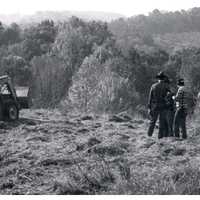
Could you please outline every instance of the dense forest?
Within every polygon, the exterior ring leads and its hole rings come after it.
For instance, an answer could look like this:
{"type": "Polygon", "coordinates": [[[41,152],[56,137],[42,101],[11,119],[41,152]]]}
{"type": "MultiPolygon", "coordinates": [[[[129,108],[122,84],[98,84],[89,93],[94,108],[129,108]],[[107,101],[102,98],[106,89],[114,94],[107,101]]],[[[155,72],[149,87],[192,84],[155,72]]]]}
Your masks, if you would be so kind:
{"type": "Polygon", "coordinates": [[[10,75],[15,85],[24,86],[29,86],[33,107],[55,107],[59,106],[67,112],[71,110],[85,112],[118,112],[126,110],[134,111],[136,110],[142,114],[145,110],[149,90],[151,85],[155,80],[156,73],[162,70],[166,72],[170,77],[172,81],[172,88],[176,91],[176,81],[178,77],[184,77],[191,90],[196,96],[200,89],[200,8],[194,8],[187,11],[184,10],[175,12],[163,12],[155,10],[147,16],[141,15],[128,18],[121,18],[108,23],[108,22],[90,20],[86,21],[75,16],[63,21],[57,22],[47,19],[40,22],[40,23],[23,26],[16,23],[5,25],[3,21],[0,24],[0,74],[6,74],[10,75]]]}

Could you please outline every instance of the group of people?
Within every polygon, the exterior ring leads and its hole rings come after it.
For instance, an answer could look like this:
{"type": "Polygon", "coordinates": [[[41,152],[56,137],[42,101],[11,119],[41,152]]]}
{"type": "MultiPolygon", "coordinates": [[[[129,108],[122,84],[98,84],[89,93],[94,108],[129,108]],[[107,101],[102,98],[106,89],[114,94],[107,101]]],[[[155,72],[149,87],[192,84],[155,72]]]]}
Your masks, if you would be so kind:
{"type": "Polygon", "coordinates": [[[159,119],[159,125],[158,138],[160,139],[164,137],[169,137],[171,136],[180,137],[180,131],[183,139],[187,138],[186,124],[186,120],[188,108],[188,104],[187,102],[189,95],[190,95],[185,86],[184,79],[179,79],[177,83],[178,89],[177,93],[175,95],[170,89],[170,80],[168,76],[163,72],[159,72],[156,76],[157,82],[153,84],[150,90],[148,102],[148,113],[150,117],[150,123],[148,131],[148,136],[152,136],[156,125],[157,120],[159,119]]]}

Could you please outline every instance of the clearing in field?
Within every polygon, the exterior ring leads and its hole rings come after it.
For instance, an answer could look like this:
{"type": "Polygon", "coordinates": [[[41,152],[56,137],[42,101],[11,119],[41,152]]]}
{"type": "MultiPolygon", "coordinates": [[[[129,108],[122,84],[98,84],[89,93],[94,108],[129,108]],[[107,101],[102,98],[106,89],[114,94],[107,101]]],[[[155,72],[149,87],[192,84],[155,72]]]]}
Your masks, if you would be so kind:
{"type": "Polygon", "coordinates": [[[156,130],[152,138],[147,137],[146,132],[148,124],[147,120],[139,119],[135,119],[125,114],[109,116],[82,115],[72,116],[65,116],[57,111],[37,110],[29,110],[21,113],[21,119],[17,122],[13,123],[5,122],[0,124],[0,182],[1,194],[199,194],[199,181],[200,173],[199,166],[200,138],[199,133],[200,127],[197,126],[198,122],[192,124],[188,124],[189,128],[188,136],[187,140],[178,140],[174,138],[157,139],[157,132],[156,130]]]}

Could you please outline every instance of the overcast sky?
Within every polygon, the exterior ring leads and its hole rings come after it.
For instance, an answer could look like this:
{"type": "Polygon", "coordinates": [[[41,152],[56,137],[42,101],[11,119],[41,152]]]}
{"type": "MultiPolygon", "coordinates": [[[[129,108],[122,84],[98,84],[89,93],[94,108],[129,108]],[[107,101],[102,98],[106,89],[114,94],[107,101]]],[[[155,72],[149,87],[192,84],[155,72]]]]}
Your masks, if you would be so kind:
{"type": "Polygon", "coordinates": [[[127,16],[130,16],[138,14],[147,14],[156,8],[160,10],[172,11],[184,9],[188,9],[194,7],[200,7],[200,0],[1,0],[0,5],[0,14],[12,14],[16,13],[23,14],[32,14],[37,11],[48,11],[46,10],[57,11],[69,10],[78,11],[100,11],[120,13],[127,16]]]}

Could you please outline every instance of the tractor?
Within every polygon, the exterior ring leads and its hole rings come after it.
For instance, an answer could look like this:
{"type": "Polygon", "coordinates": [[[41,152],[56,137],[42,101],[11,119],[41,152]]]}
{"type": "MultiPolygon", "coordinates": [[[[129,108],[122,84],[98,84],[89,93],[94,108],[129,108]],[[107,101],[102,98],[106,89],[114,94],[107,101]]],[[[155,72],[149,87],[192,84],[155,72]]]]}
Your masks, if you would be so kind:
{"type": "Polygon", "coordinates": [[[14,121],[18,119],[19,117],[19,112],[20,110],[25,108],[29,108],[28,101],[28,93],[25,94],[27,95],[20,95],[22,96],[17,95],[16,89],[15,88],[12,83],[11,79],[9,76],[5,75],[0,77],[0,120],[7,120],[14,121]]]}

